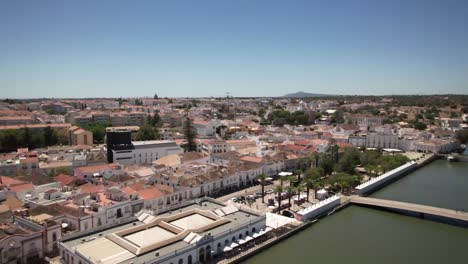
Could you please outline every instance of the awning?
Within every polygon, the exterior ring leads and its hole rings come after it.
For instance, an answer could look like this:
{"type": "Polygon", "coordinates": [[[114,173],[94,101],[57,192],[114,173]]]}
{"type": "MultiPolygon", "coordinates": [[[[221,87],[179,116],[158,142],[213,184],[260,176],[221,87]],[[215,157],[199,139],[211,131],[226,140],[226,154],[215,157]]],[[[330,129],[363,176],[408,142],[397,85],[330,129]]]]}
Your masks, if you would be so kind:
{"type": "Polygon", "coordinates": [[[252,238],[254,237],[249,236],[248,235],[245,239],[246,243],[247,242],[254,239],[252,238]]]}
{"type": "Polygon", "coordinates": [[[261,236],[263,234],[258,233],[254,233],[253,236],[253,238],[256,238],[261,236]]]}
{"type": "Polygon", "coordinates": [[[227,252],[232,250],[232,248],[228,246],[226,246],[225,248],[224,246],[223,252],[227,252]]]}
{"type": "Polygon", "coordinates": [[[272,181],[273,179],[274,178],[268,177],[264,180],[268,181],[272,181]]]}
{"type": "Polygon", "coordinates": [[[238,242],[240,245],[247,243],[246,242],[244,239],[240,239],[238,242]]]}
{"type": "Polygon", "coordinates": [[[240,245],[234,242],[232,242],[232,243],[229,247],[233,249],[234,248],[240,245]]]}
{"type": "Polygon", "coordinates": [[[294,174],[291,172],[281,172],[277,175],[282,176],[289,176],[294,174]]]}

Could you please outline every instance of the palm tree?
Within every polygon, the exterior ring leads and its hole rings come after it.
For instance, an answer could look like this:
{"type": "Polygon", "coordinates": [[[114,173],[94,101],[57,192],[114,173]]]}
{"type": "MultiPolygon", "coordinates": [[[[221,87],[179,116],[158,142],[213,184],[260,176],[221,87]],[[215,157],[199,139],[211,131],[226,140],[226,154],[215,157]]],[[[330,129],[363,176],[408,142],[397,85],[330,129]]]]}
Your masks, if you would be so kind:
{"type": "Polygon", "coordinates": [[[281,201],[282,197],[281,196],[284,190],[283,186],[279,185],[277,186],[275,186],[274,191],[277,196],[278,202],[278,213],[280,213],[281,209],[281,201]]]}
{"type": "Polygon", "coordinates": [[[316,152],[312,154],[310,158],[311,162],[313,165],[313,167],[318,167],[318,165],[320,157],[320,153],[316,152]]]}
{"type": "Polygon", "coordinates": [[[302,169],[298,169],[297,171],[296,169],[297,179],[299,183],[301,180],[301,174],[303,173],[302,169]]]}
{"type": "Polygon", "coordinates": [[[288,181],[290,186],[293,185],[291,184],[297,180],[295,176],[293,175],[291,175],[284,178],[286,179],[284,180],[288,181]]]}
{"type": "Polygon", "coordinates": [[[299,184],[300,185],[297,185],[296,189],[295,187],[298,197],[298,202],[300,199],[300,194],[303,189],[303,186],[299,184]]]}
{"type": "Polygon", "coordinates": [[[288,194],[288,202],[289,204],[288,209],[290,209],[291,205],[291,199],[295,190],[296,189],[292,186],[290,185],[286,187],[285,186],[285,190],[288,194]]]}
{"type": "Polygon", "coordinates": [[[264,188],[267,176],[266,174],[260,174],[258,177],[259,180],[261,185],[262,197],[262,203],[264,203],[264,197],[265,195],[264,188]]]}
{"type": "MultiPolygon", "coordinates": [[[[309,197],[310,189],[313,189],[314,187],[314,181],[311,177],[307,177],[303,179],[305,180],[303,181],[307,191],[307,201],[310,201],[309,197]]],[[[315,194],[314,197],[315,199],[315,194]]]]}

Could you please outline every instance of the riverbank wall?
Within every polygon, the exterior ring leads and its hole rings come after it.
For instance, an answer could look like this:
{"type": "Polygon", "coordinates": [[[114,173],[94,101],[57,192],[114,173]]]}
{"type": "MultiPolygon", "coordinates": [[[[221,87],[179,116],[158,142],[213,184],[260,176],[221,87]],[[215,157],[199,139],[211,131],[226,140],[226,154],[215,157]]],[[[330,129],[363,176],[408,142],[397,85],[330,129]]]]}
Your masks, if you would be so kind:
{"type": "Polygon", "coordinates": [[[412,161],[405,164],[395,169],[383,174],[360,185],[355,188],[356,193],[361,196],[366,196],[371,194],[394,182],[399,179],[408,174],[430,163],[435,160],[441,158],[437,155],[430,155],[430,156],[421,161],[417,162],[412,161]]]}
{"type": "Polygon", "coordinates": [[[306,208],[295,213],[295,218],[300,221],[304,221],[313,220],[317,218],[321,215],[330,211],[336,207],[340,204],[340,199],[339,197],[335,195],[306,208]]]}

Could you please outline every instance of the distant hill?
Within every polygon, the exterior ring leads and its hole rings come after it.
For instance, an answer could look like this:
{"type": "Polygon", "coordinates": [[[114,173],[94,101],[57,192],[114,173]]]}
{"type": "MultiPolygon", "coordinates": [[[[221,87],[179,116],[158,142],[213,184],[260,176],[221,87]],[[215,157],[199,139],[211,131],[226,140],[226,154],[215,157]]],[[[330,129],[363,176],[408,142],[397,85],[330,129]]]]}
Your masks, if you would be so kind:
{"type": "Polygon", "coordinates": [[[295,93],[287,94],[281,97],[299,98],[310,97],[319,97],[330,96],[332,95],[326,94],[319,94],[309,93],[301,91],[295,93]]]}

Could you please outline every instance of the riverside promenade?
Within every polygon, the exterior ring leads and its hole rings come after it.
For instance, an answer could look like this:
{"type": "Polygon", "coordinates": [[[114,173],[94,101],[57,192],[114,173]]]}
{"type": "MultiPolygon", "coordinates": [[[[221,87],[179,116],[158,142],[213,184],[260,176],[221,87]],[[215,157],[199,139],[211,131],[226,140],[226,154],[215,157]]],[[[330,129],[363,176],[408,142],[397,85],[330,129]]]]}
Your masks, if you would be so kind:
{"type": "Polygon", "coordinates": [[[350,196],[349,203],[363,206],[376,208],[391,211],[410,216],[413,216],[426,219],[449,224],[468,227],[468,212],[460,211],[449,209],[430,206],[418,204],[389,200],[356,196],[350,196]]]}

